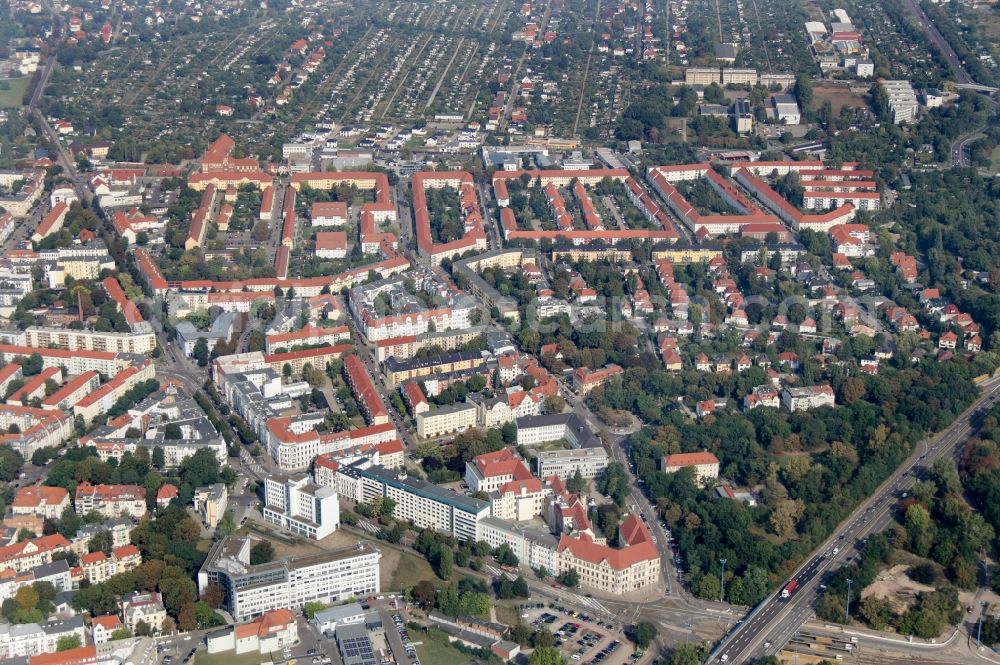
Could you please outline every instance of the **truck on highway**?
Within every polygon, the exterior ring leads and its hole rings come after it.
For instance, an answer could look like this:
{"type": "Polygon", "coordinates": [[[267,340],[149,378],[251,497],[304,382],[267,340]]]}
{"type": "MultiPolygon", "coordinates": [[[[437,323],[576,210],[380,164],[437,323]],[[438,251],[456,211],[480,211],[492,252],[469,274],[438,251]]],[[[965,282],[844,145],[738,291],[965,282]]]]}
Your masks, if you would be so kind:
{"type": "Polygon", "coordinates": [[[798,586],[797,580],[791,580],[781,591],[781,599],[787,599],[794,593],[798,586]]]}

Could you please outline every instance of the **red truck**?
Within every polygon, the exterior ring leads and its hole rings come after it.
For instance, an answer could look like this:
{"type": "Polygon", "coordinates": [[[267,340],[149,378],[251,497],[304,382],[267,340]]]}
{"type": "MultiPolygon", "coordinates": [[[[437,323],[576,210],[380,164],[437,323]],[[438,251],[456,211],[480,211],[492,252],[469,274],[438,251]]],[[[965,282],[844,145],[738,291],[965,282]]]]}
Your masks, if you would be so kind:
{"type": "Polygon", "coordinates": [[[782,589],[781,596],[782,599],[787,599],[794,593],[798,586],[797,580],[792,580],[782,589]]]}

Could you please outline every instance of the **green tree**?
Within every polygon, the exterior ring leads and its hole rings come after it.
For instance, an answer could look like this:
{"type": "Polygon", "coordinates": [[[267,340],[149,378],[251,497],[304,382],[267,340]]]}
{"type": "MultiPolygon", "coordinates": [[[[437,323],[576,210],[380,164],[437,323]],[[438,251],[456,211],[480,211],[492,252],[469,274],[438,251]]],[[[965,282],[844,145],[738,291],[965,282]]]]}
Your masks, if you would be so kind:
{"type": "Polygon", "coordinates": [[[557,648],[549,646],[536,647],[529,659],[529,665],[564,665],[565,661],[557,648]]]}
{"type": "Polygon", "coordinates": [[[576,588],[579,584],[579,574],[576,569],[572,567],[567,570],[559,574],[556,579],[558,583],[571,588],[576,588]]]}
{"type": "Polygon", "coordinates": [[[207,366],[209,359],[210,352],[206,338],[199,338],[196,342],[192,352],[192,356],[197,362],[198,366],[203,367],[207,366]]]}
{"type": "Polygon", "coordinates": [[[0,482],[10,483],[17,478],[23,465],[24,461],[22,454],[8,445],[0,446],[0,482]]]}
{"type": "Polygon", "coordinates": [[[151,465],[157,469],[163,470],[165,466],[165,453],[162,446],[154,446],[151,458],[151,465]]]}
{"type": "Polygon", "coordinates": [[[687,642],[679,645],[677,649],[672,653],[668,661],[669,665],[701,665],[702,661],[697,648],[694,644],[687,642]]]}
{"type": "Polygon", "coordinates": [[[579,469],[577,469],[573,475],[567,480],[566,489],[573,494],[581,495],[587,490],[587,482],[583,477],[579,469]]]}
{"type": "Polygon", "coordinates": [[[80,636],[75,634],[71,635],[65,635],[58,638],[56,644],[56,651],[59,652],[75,649],[82,646],[80,636]]]}
{"type": "Polygon", "coordinates": [[[453,554],[451,549],[447,547],[441,547],[435,561],[435,571],[439,578],[443,580],[450,580],[453,570],[453,554]]]}
{"type": "Polygon", "coordinates": [[[114,641],[126,639],[133,637],[132,631],[125,627],[121,627],[121,628],[114,630],[111,635],[110,640],[114,641]]]}
{"type": "Polygon", "coordinates": [[[113,547],[113,538],[111,532],[107,530],[101,530],[94,535],[90,540],[88,544],[89,552],[96,552],[100,551],[109,556],[113,547]]]}
{"type": "Polygon", "coordinates": [[[312,620],[314,619],[316,613],[325,609],[327,604],[315,601],[309,601],[303,607],[304,613],[307,619],[312,620]]]}
{"type": "Polygon", "coordinates": [[[629,628],[628,635],[629,639],[633,641],[638,647],[644,649],[648,647],[650,643],[654,640],[658,632],[655,625],[647,621],[643,621],[629,628]]]}
{"type": "Polygon", "coordinates": [[[274,557],[274,548],[270,541],[262,540],[256,543],[252,546],[250,554],[251,564],[255,565],[259,564],[268,563],[272,561],[274,557]]]}

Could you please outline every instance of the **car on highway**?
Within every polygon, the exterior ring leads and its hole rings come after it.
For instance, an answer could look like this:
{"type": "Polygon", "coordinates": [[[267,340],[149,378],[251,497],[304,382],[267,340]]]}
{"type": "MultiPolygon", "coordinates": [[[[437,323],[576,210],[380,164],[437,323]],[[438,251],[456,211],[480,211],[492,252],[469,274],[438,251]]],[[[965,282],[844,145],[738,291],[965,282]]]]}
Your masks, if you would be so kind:
{"type": "Polygon", "coordinates": [[[720,658],[720,662],[727,662],[729,659],[729,655],[727,654],[723,654],[720,658]]]}

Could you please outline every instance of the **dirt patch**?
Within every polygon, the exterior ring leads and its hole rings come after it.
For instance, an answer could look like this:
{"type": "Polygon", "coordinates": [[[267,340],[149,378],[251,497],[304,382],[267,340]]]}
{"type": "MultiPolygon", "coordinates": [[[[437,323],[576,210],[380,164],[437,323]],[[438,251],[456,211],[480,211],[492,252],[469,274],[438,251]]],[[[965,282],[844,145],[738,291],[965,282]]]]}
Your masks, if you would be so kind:
{"type": "Polygon", "coordinates": [[[861,594],[862,599],[872,596],[889,600],[893,605],[893,610],[898,613],[902,613],[914,603],[918,594],[925,591],[929,592],[935,590],[933,586],[921,584],[910,579],[905,573],[911,567],[902,563],[880,573],[874,582],[863,590],[861,594]]]}
{"type": "Polygon", "coordinates": [[[825,101],[830,101],[832,108],[833,116],[838,117],[842,108],[846,106],[856,108],[862,108],[868,105],[866,97],[863,93],[851,90],[851,88],[843,86],[826,86],[819,84],[814,84],[814,107],[818,107],[825,101]]]}

